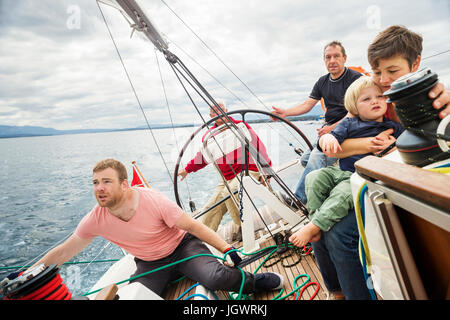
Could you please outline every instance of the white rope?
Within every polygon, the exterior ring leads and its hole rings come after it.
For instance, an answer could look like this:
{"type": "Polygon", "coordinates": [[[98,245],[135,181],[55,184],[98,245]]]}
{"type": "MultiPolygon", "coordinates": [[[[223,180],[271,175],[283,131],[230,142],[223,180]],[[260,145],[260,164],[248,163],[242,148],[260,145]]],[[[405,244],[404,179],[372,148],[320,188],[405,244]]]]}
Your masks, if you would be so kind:
{"type": "Polygon", "coordinates": [[[103,247],[99,252],[86,266],[87,267],[84,267],[80,273],[82,274],[92,263],[95,260],[97,260],[97,257],[101,255],[100,254],[112,243],[108,241],[104,247],[103,245],[103,247]]]}

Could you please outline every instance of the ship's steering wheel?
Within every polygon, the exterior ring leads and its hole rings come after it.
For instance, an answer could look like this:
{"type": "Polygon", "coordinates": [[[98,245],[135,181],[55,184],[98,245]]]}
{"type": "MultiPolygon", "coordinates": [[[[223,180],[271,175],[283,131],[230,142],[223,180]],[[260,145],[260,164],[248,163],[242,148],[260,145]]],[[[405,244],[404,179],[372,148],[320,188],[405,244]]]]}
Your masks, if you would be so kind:
{"type": "MultiPolygon", "coordinates": [[[[265,111],[252,109],[243,109],[237,110],[225,113],[229,116],[238,114],[242,116],[242,121],[246,122],[246,114],[261,114],[278,120],[284,123],[294,130],[296,134],[298,134],[297,140],[301,142],[303,148],[307,147],[311,150],[314,148],[304,133],[296,126],[291,122],[281,117],[265,111]]],[[[188,139],[179,153],[177,161],[175,167],[173,181],[175,197],[177,204],[181,207],[183,207],[180,198],[178,188],[178,172],[182,158],[186,150],[190,144],[201,131],[215,122],[220,116],[216,116],[205,123],[198,128],[192,134],[188,139]]]]}

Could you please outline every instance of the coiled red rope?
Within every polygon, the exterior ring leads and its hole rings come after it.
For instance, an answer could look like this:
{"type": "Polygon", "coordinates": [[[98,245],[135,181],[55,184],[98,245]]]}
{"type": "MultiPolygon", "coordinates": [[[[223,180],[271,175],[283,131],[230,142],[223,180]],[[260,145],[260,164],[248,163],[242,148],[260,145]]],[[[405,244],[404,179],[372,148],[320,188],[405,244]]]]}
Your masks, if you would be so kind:
{"type": "Polygon", "coordinates": [[[316,285],[316,289],[314,293],[313,293],[309,299],[309,300],[313,300],[317,294],[319,290],[320,287],[318,283],[316,282],[309,282],[303,287],[299,293],[297,292],[295,293],[293,299],[291,300],[300,300],[302,296],[305,289],[311,285],[316,285]]]}
{"type": "Polygon", "coordinates": [[[69,300],[72,296],[67,287],[64,283],[60,275],[56,274],[54,277],[38,289],[22,297],[14,298],[16,297],[8,297],[8,296],[3,299],[8,300],[69,300]]]}

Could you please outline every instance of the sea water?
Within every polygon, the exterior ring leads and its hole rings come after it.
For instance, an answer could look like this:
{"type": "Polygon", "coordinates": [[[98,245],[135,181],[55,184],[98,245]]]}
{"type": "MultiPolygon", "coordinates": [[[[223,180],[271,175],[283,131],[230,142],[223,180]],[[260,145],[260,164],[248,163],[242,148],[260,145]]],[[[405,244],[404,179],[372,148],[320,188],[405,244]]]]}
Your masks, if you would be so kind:
{"type": "MultiPolygon", "coordinates": [[[[92,191],[92,168],[101,159],[114,158],[119,160],[127,166],[130,182],[132,174],[132,160],[136,162],[150,186],[164,192],[170,199],[175,200],[173,182],[174,169],[180,150],[195,128],[175,128],[86,134],[0,139],[0,169],[1,174],[0,195],[0,267],[21,266],[34,263],[45,252],[68,237],[76,227],[81,218],[95,206],[96,201],[92,191]]],[[[293,131],[278,123],[254,124],[252,126],[266,146],[274,168],[298,156],[293,149],[299,146],[306,147],[293,131]]],[[[194,201],[198,210],[205,203],[221,177],[214,171],[214,166],[210,165],[200,171],[191,174],[182,182],[177,183],[183,208],[190,213],[188,200],[194,201]]],[[[73,295],[81,295],[90,289],[113,262],[91,262],[93,263],[66,265],[61,267],[61,275],[73,295]]],[[[86,262],[94,260],[120,259],[124,254],[118,247],[98,237],[79,254],[70,261],[86,262]]],[[[316,130],[318,123],[300,121],[295,123],[313,144],[317,136],[316,130]]],[[[189,144],[181,161],[183,167],[197,152],[201,142],[200,137],[189,144]]],[[[10,273],[17,270],[9,269],[0,269],[0,280],[10,273]]],[[[293,177],[287,183],[293,189],[299,177],[293,177]]],[[[223,223],[229,221],[229,217],[225,216],[223,223]]]]}

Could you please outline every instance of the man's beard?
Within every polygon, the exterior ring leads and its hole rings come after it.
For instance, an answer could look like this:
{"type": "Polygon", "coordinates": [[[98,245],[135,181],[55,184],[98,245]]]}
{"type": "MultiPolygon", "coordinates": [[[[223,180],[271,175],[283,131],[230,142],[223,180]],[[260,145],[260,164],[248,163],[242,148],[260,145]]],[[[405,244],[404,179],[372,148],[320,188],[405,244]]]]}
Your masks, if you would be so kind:
{"type": "Polygon", "coordinates": [[[101,196],[103,196],[103,194],[101,195],[96,195],[96,199],[100,207],[105,207],[110,208],[115,206],[119,201],[120,200],[118,196],[107,195],[107,199],[106,201],[102,201],[100,197],[101,196]]]}

